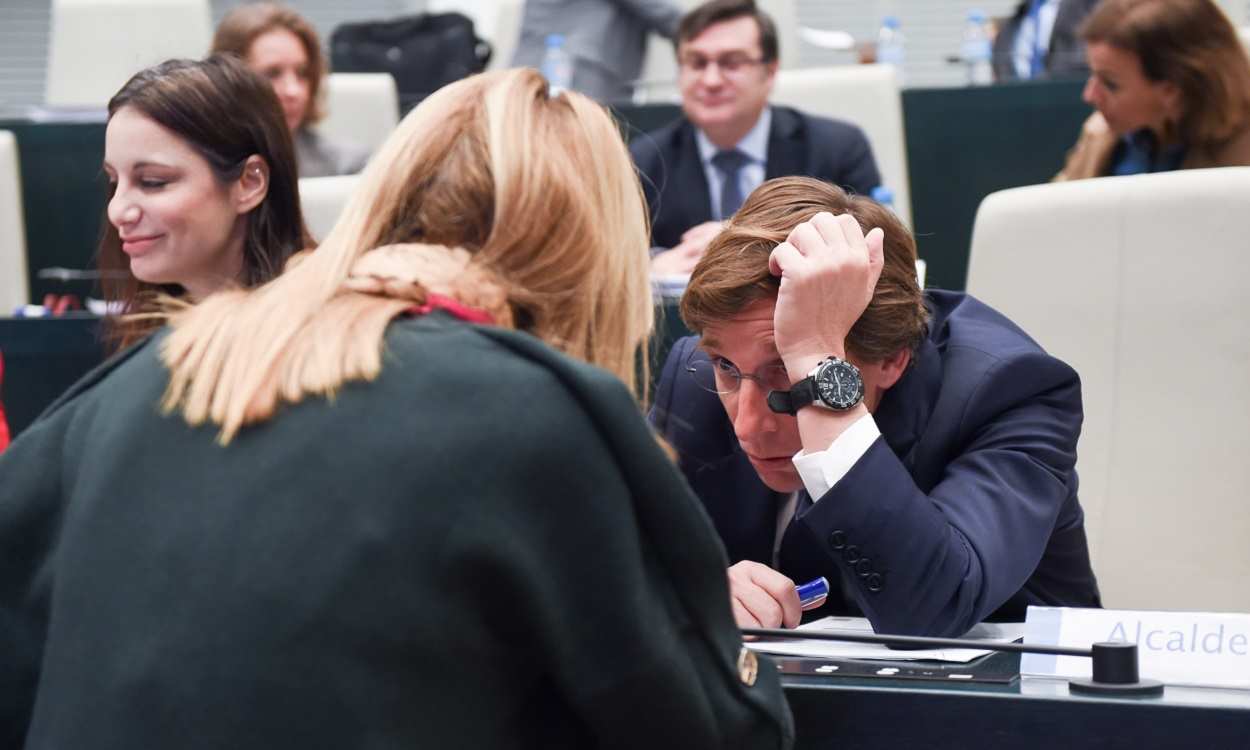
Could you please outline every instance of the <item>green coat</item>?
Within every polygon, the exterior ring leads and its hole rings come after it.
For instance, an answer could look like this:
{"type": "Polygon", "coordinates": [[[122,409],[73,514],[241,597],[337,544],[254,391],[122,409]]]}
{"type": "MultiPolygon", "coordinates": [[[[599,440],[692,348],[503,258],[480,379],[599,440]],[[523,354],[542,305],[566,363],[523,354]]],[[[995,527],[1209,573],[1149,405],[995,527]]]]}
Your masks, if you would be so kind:
{"type": "Polygon", "coordinates": [[[527,335],[470,325],[438,313],[390,325],[382,374],[374,384],[348,384],[331,400],[311,398],[240,434],[228,449],[214,444],[215,428],[194,428],[156,409],[168,377],[156,354],[161,335],[90,374],[0,457],[0,746],[39,748],[315,748],[786,747],[793,729],[774,668],[762,663],[754,686],[743,684],[737,667],[741,645],[730,611],[723,552],[701,507],[657,445],[624,386],[602,371],[559,355],[527,335]]]}

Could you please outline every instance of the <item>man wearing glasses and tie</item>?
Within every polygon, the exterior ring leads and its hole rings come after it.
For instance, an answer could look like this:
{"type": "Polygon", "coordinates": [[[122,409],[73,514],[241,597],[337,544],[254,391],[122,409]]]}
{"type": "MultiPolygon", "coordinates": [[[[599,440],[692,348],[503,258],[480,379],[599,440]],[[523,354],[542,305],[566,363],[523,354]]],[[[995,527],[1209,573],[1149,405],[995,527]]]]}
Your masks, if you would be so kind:
{"type": "Polygon", "coordinates": [[[793,627],[801,616],[795,584],[822,577],[830,583],[826,604],[810,614],[863,614],[878,632],[955,637],[985,619],[1023,621],[1027,605],[1099,607],[1077,490],[1076,447],[1083,415],[1079,379],[1071,367],[1048,355],[1010,320],[964,293],[920,289],[915,276],[915,241],[892,211],[809,177],[784,177],[763,183],[716,236],[694,270],[681,302],[682,319],[702,337],[678,340],[661,371],[651,420],[678,454],[680,468],[703,503],[727,548],[733,610],[740,626],[793,627]]]}
{"type": "Polygon", "coordinates": [[[827,181],[852,192],[866,195],[881,182],[868,140],[860,129],[849,123],[806,115],[796,110],[767,104],[778,66],[778,37],[773,20],[750,0],[712,0],[685,14],[678,27],[677,50],[683,117],[670,125],[632,140],[631,151],[642,176],[652,220],[653,274],[661,275],[689,273],[724,220],[732,216],[747,195],[766,179],[787,175],[805,175],[827,181]]]}

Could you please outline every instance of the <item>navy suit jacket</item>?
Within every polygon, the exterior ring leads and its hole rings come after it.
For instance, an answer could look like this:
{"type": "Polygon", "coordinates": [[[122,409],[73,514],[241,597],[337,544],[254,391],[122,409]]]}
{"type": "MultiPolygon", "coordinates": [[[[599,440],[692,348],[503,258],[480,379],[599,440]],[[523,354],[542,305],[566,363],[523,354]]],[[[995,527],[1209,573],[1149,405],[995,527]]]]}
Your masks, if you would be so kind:
{"type": "MultiPolygon", "coordinates": [[[[684,117],[664,127],[637,137],[630,144],[631,153],[639,170],[651,216],[653,246],[671,248],[678,244],[683,233],[692,227],[713,219],[709,187],[696,142],[694,125],[684,117]]],[[[880,184],[880,176],[867,138],[859,128],[847,122],[806,115],[788,107],[773,106],[765,172],[765,180],[786,176],[807,176],[827,181],[854,193],[867,195],[880,184]]]]}
{"type": "MultiPolygon", "coordinates": [[[[1101,606],[1097,586],[1090,564],[1074,465],[1082,415],[1079,377],[1068,365],[1048,355],[1013,323],[981,302],[960,292],[929,291],[930,329],[903,377],[886,393],[873,416],[883,434],[842,480],[814,504],[804,503],[782,539],[779,570],[799,583],[825,575],[833,588],[828,601],[816,614],[864,614],[878,632],[943,636],[961,634],[983,619],[1024,620],[1026,605],[1101,606]]],[[[681,469],[710,514],[726,546],[731,563],[751,559],[771,566],[778,508],[786,498],[764,486],[742,452],[718,398],[698,388],[684,371],[688,358],[702,356],[692,336],[676,343],[662,369],[651,420],[678,452],[681,469]]]]}

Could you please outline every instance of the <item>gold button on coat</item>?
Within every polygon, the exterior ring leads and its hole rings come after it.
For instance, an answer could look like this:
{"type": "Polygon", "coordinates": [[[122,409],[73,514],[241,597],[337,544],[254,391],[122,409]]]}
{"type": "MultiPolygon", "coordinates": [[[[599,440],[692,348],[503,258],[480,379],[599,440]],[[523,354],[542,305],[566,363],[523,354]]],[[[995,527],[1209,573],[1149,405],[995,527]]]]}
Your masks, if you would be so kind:
{"type": "Polygon", "coordinates": [[[737,663],[740,678],[743,683],[748,686],[754,686],[758,675],[758,659],[755,653],[744,646],[741,648],[737,663]]]}

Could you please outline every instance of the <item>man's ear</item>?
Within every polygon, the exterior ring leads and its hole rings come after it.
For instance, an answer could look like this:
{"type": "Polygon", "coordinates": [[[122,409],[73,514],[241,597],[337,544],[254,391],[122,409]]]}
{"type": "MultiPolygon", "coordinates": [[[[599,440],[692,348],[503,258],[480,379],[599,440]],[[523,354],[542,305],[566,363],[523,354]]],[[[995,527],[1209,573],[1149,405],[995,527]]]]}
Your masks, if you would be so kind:
{"type": "Polygon", "coordinates": [[[883,390],[887,390],[899,380],[909,365],[912,354],[911,349],[904,347],[880,363],[878,386],[883,390]]]}
{"type": "Polygon", "coordinates": [[[775,80],[779,67],[779,60],[775,60],[764,65],[765,76],[771,91],[771,87],[775,84],[775,80]]]}
{"type": "Polygon", "coordinates": [[[242,173],[234,186],[236,210],[240,215],[248,213],[259,205],[267,195],[269,184],[269,166],[261,156],[255,154],[248,157],[244,164],[242,173]]]}

